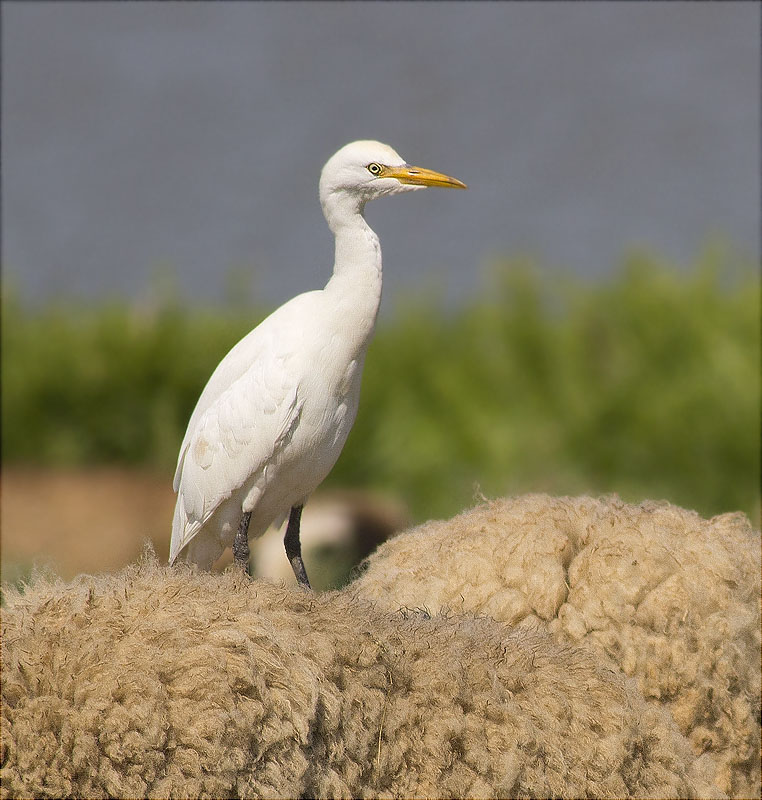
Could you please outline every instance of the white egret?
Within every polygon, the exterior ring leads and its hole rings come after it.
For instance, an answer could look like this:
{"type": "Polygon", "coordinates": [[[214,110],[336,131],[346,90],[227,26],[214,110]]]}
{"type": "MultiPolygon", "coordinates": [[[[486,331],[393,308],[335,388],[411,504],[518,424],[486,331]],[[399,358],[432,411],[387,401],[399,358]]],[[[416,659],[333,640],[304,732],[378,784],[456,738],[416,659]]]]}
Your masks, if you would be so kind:
{"type": "Polygon", "coordinates": [[[281,306],[230,350],[214,371],[196,404],[181,446],[174,481],[177,496],[169,558],[171,564],[180,556],[208,570],[227,547],[232,545],[235,561],[246,568],[249,557],[248,537],[260,537],[273,522],[290,514],[284,541],[286,554],[300,584],[309,587],[299,540],[300,513],[307,498],[329,473],[339,456],[357,413],[364,356],[374,329],[381,294],[382,262],[378,238],[362,216],[367,200],[430,186],[466,188],[461,181],[433,171],[408,165],[391,147],[375,141],[357,141],[344,146],[325,164],[320,177],[320,200],[326,220],[335,238],[334,272],[324,289],[303,293],[281,306]]]}

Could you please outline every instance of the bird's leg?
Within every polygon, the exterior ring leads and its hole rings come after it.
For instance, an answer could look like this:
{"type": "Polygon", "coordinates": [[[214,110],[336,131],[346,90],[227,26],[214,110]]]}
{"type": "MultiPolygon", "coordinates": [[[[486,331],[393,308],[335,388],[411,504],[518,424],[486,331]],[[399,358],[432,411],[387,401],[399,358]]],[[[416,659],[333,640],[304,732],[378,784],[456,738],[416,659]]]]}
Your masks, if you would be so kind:
{"type": "Polygon", "coordinates": [[[243,512],[238,529],[233,542],[232,548],[235,562],[246,572],[248,571],[249,559],[250,553],[248,539],[248,529],[251,516],[251,512],[243,512]]]}
{"type": "Polygon", "coordinates": [[[303,505],[296,505],[291,508],[287,529],[284,538],[284,543],[287,557],[291,565],[298,582],[302,586],[306,588],[311,588],[307,575],[301,553],[300,534],[300,521],[303,505]]]}

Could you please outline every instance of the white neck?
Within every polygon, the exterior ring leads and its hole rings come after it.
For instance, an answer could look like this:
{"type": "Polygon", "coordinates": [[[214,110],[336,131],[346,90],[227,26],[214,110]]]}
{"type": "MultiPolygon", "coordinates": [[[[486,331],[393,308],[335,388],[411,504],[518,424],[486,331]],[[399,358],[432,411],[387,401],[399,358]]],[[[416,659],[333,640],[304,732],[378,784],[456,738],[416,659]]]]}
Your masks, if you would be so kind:
{"type": "Polygon", "coordinates": [[[381,297],[382,279],[382,260],[379,239],[363,218],[364,202],[355,195],[345,192],[334,192],[323,199],[323,209],[327,222],[335,237],[335,259],[333,275],[324,289],[335,306],[337,313],[343,315],[343,326],[351,331],[352,338],[366,345],[372,334],[381,297]]]}

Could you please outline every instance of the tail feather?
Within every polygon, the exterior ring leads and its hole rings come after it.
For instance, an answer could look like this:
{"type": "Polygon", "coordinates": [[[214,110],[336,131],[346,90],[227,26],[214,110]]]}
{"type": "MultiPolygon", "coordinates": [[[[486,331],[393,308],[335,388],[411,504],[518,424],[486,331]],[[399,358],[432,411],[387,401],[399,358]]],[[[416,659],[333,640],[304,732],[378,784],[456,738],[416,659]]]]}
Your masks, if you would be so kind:
{"type": "Polygon", "coordinates": [[[195,535],[196,531],[190,532],[188,530],[189,526],[185,506],[182,487],[178,493],[173,517],[171,543],[170,541],[169,564],[171,565],[175,562],[179,554],[195,535]]]}

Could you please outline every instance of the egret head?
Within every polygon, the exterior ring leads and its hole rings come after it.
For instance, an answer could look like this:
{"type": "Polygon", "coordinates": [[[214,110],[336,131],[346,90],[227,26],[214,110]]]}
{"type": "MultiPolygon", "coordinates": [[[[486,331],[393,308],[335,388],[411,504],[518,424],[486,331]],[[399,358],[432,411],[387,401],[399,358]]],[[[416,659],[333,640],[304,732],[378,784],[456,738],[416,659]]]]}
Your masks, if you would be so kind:
{"type": "Polygon", "coordinates": [[[368,200],[387,195],[433,186],[449,188],[466,188],[465,184],[452,177],[423,168],[409,165],[397,152],[387,145],[371,140],[359,140],[346,145],[331,157],[322,170],[320,181],[320,197],[324,207],[333,200],[343,205],[349,203],[360,211],[368,200]]]}

